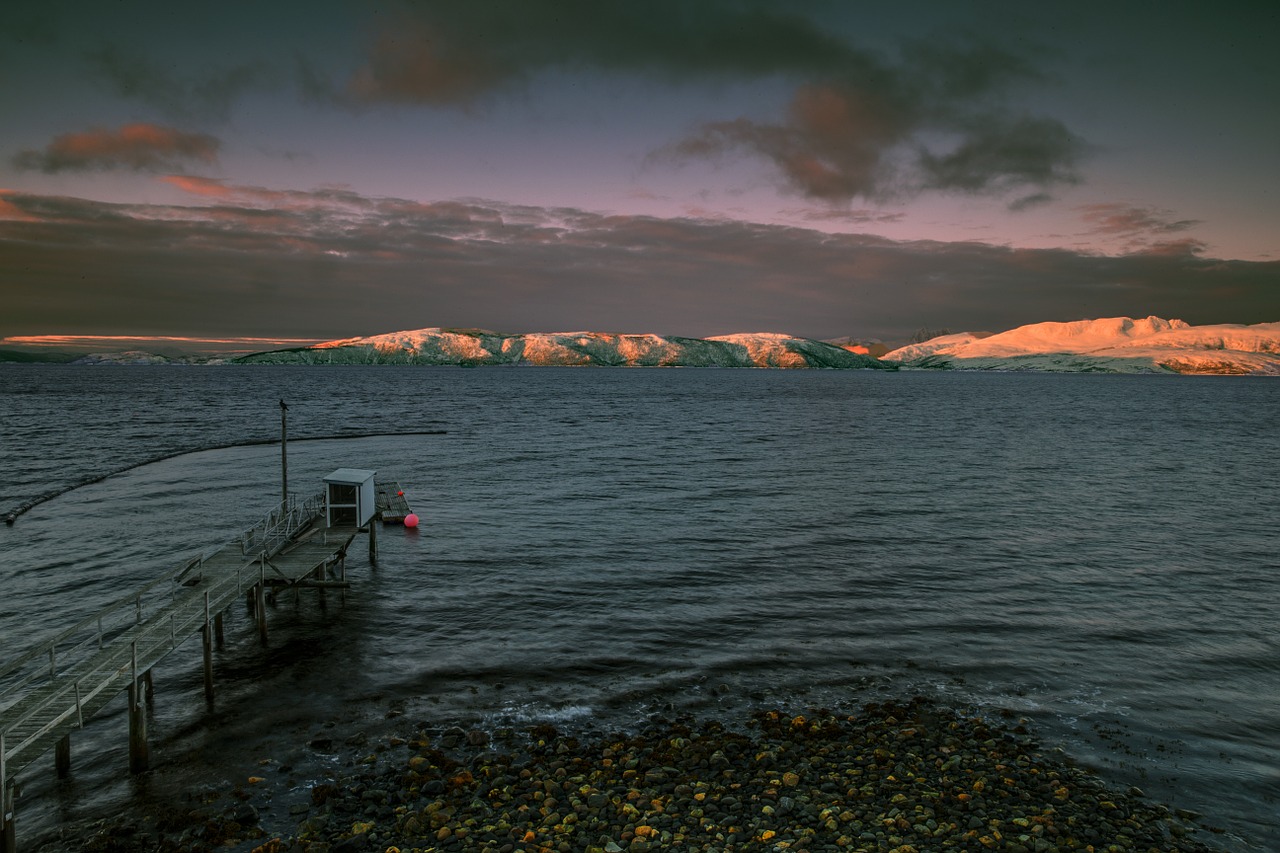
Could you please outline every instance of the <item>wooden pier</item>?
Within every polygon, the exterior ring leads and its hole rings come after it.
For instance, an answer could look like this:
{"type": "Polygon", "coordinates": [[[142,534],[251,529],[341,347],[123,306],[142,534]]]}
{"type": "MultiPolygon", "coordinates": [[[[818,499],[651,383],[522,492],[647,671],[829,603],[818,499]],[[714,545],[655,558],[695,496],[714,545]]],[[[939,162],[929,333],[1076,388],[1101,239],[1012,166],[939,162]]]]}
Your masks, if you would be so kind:
{"type": "MultiPolygon", "coordinates": [[[[196,633],[202,637],[205,696],[211,702],[214,694],[212,652],[215,643],[221,648],[223,613],[244,596],[251,602],[262,643],[267,643],[266,595],[269,588],[346,586],[344,555],[359,529],[354,526],[326,526],[323,494],[302,501],[292,495],[258,524],[210,554],[195,559],[112,604],[17,659],[0,665],[0,853],[17,853],[14,819],[17,775],[45,753],[55,751],[55,770],[61,778],[71,771],[71,735],[123,691],[128,693],[129,763],[132,773],[147,770],[148,758],[143,692],[151,687],[151,669],[196,633]]],[[[395,514],[405,503],[398,484],[378,482],[378,509],[395,514]]],[[[375,516],[368,524],[370,556],[376,556],[375,516]]]]}

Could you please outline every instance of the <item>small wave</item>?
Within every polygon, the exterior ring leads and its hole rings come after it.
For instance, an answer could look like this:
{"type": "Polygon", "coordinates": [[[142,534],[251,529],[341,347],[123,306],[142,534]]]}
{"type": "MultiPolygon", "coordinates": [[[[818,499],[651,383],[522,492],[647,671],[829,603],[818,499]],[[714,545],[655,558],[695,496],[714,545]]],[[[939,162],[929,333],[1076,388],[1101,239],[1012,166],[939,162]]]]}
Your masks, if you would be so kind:
{"type": "Polygon", "coordinates": [[[561,706],[552,706],[533,702],[517,704],[508,704],[493,716],[500,719],[506,719],[518,724],[537,723],[563,724],[573,721],[592,718],[596,713],[592,706],[580,704],[569,704],[561,706]]]}
{"type": "MultiPolygon", "coordinates": [[[[145,466],[191,454],[222,449],[280,444],[277,439],[256,439],[235,442],[212,444],[165,453],[103,473],[87,477],[72,484],[59,487],[28,499],[13,507],[5,516],[6,525],[12,526],[19,517],[35,507],[78,488],[100,482],[145,466]]],[[[421,431],[373,432],[358,433],[344,432],[336,434],[290,438],[291,443],[340,439],[359,439],[366,438],[447,434],[446,430],[427,430],[421,431]]]]}

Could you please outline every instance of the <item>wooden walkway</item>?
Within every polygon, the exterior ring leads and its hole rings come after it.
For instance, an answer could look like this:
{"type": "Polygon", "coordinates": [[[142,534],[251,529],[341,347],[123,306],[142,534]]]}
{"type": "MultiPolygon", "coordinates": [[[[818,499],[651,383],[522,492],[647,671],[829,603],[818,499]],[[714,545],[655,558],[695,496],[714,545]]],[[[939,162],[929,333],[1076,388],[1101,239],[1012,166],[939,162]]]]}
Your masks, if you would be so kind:
{"type": "MultiPolygon", "coordinates": [[[[355,528],[324,528],[322,495],[301,502],[292,497],[236,540],[208,555],[194,560],[92,616],[26,655],[0,666],[0,853],[17,853],[13,830],[15,777],[45,753],[56,749],[55,764],[59,775],[66,775],[70,766],[70,735],[124,690],[129,692],[130,766],[136,773],[147,768],[145,718],[140,699],[143,685],[150,686],[150,669],[195,634],[203,635],[206,698],[213,698],[211,650],[215,637],[221,642],[223,612],[246,594],[254,604],[262,641],[266,641],[265,589],[289,585],[322,586],[345,585],[345,568],[341,579],[330,578],[330,566],[345,566],[345,552],[357,532],[355,528]]],[[[399,486],[379,483],[379,497],[385,488],[395,497],[399,486]]],[[[373,525],[370,521],[370,551],[374,554],[373,525]]]]}

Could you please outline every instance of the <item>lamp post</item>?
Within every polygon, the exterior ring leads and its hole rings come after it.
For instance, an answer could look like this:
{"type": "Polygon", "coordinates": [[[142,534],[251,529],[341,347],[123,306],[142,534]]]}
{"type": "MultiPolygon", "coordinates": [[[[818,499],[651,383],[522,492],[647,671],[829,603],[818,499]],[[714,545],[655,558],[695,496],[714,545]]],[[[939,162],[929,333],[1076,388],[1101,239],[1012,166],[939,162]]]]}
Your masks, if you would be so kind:
{"type": "Polygon", "coordinates": [[[281,411],[281,453],[282,475],[282,505],[287,505],[288,501],[288,482],[287,459],[287,416],[288,406],[284,400],[280,399],[279,404],[281,411]]]}

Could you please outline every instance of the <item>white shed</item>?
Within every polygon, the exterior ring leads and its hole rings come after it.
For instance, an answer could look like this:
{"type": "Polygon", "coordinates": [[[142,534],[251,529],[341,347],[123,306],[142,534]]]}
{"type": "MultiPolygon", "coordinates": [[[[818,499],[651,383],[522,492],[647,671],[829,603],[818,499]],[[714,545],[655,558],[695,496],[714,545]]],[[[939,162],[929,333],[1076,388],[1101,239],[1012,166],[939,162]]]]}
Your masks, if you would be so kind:
{"type": "Polygon", "coordinates": [[[376,510],[374,478],[376,472],[372,470],[345,468],[339,468],[323,478],[326,485],[326,526],[349,526],[360,527],[369,522],[376,510]]]}

